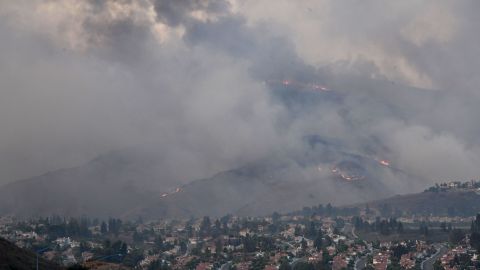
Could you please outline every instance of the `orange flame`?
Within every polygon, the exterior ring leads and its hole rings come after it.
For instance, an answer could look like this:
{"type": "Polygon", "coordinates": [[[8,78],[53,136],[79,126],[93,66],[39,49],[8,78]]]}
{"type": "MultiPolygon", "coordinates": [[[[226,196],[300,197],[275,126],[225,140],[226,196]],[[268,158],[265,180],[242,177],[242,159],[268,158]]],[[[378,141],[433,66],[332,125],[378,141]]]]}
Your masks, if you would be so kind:
{"type": "Polygon", "coordinates": [[[387,160],[380,160],[379,163],[384,166],[390,166],[390,162],[387,160]]]}

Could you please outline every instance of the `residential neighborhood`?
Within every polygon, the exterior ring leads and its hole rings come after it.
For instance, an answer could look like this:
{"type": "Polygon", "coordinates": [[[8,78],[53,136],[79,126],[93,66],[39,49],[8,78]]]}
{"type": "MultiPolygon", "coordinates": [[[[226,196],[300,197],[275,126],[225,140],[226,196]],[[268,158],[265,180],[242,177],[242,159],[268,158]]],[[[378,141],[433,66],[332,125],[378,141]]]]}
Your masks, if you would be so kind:
{"type": "Polygon", "coordinates": [[[57,216],[19,221],[9,217],[0,217],[0,236],[20,247],[36,251],[40,256],[64,266],[81,266],[87,269],[195,269],[199,270],[212,269],[331,269],[335,270],[348,269],[473,269],[480,266],[478,259],[480,220],[478,216],[467,220],[462,217],[444,219],[440,217],[416,218],[382,218],[369,209],[347,209],[318,205],[287,214],[274,213],[266,217],[240,217],[229,215],[218,218],[205,217],[197,219],[175,219],[145,222],[140,218],[135,221],[124,221],[113,218],[104,221],[85,217],[77,218],[65,218],[57,216]],[[456,228],[466,222],[470,222],[468,229],[456,228]],[[447,220],[454,223],[448,223],[439,220],[447,220]]]}

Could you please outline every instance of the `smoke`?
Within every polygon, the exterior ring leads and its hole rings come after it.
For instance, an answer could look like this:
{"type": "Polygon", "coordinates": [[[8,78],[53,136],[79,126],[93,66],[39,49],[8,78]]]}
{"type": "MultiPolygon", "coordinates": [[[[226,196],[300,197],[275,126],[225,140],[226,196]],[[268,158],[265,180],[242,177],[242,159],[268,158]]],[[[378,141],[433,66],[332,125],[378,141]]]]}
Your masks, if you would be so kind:
{"type": "MultiPolygon", "coordinates": [[[[387,157],[395,167],[426,180],[418,184],[417,188],[443,178],[466,179],[480,175],[477,164],[480,158],[478,133],[480,125],[476,122],[480,63],[479,40],[476,34],[478,3],[466,1],[387,2],[374,0],[346,2],[336,1],[248,1],[207,0],[65,1],[15,1],[0,4],[0,95],[0,184],[60,168],[76,166],[108,151],[131,147],[145,148],[162,154],[164,176],[184,182],[207,176],[282,152],[301,151],[304,146],[301,138],[313,134],[336,139],[345,151],[387,157]],[[267,82],[285,80],[328,85],[331,96],[294,101],[296,97],[279,95],[267,82]]],[[[395,179],[387,177],[386,183],[396,187],[395,179]]]]}
{"type": "MultiPolygon", "coordinates": [[[[10,13],[1,18],[6,22],[1,32],[7,42],[2,42],[2,128],[5,132],[1,140],[3,164],[9,171],[3,170],[2,182],[42,173],[47,170],[78,165],[100,154],[113,150],[131,147],[152,148],[166,156],[165,174],[180,181],[188,181],[213,174],[265,155],[277,141],[273,118],[278,108],[269,102],[264,83],[251,78],[247,63],[240,62],[226,54],[219,55],[207,48],[186,45],[181,36],[174,33],[162,41],[163,32],[158,35],[155,20],[137,19],[134,15],[138,8],[134,2],[82,3],[65,1],[64,9],[75,14],[74,19],[57,10],[54,2],[41,2],[33,9],[25,9],[32,4],[14,8],[30,14],[21,20],[10,13]],[[39,23],[54,24],[59,31],[33,26],[39,23]],[[51,21],[38,21],[44,16],[51,15],[51,21]],[[71,28],[63,29],[57,23],[71,28]]],[[[147,15],[151,10],[147,8],[142,15],[147,15]]]]}
{"type": "Polygon", "coordinates": [[[200,19],[215,16],[224,15],[229,13],[231,5],[228,1],[222,0],[212,0],[208,1],[196,0],[183,0],[179,1],[169,0],[156,0],[153,4],[158,20],[170,26],[178,26],[186,23],[195,18],[200,19]]]}

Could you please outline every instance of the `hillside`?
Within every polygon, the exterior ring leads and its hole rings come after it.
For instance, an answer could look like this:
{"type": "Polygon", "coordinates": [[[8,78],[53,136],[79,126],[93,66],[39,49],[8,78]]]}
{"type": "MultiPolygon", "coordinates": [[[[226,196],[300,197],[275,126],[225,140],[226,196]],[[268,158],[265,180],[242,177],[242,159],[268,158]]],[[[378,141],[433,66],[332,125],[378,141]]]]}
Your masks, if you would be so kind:
{"type": "Polygon", "coordinates": [[[341,160],[356,160],[356,164],[364,169],[366,173],[362,180],[354,181],[347,181],[332,173],[329,167],[320,168],[318,160],[310,160],[310,163],[291,160],[278,160],[254,164],[241,168],[220,173],[210,178],[194,181],[163,197],[159,197],[151,203],[142,205],[126,214],[126,217],[142,216],[146,218],[171,217],[184,217],[209,215],[220,216],[228,213],[238,215],[268,215],[275,211],[286,213],[306,206],[331,203],[338,205],[368,201],[372,198],[385,198],[394,194],[392,187],[381,175],[392,174],[409,184],[412,179],[407,175],[393,169],[379,165],[366,158],[344,154],[341,160]]]}
{"type": "Polygon", "coordinates": [[[336,205],[352,204],[385,198],[394,194],[405,194],[423,189],[429,181],[391,165],[379,164],[385,158],[396,158],[389,145],[378,137],[369,135],[361,125],[356,124],[359,110],[373,122],[382,120],[386,117],[408,119],[419,114],[430,114],[429,106],[409,103],[410,98],[416,97],[423,100],[436,100],[444,95],[397,85],[392,86],[385,82],[369,80],[359,81],[354,86],[346,80],[342,83],[332,82],[332,91],[322,92],[300,91],[294,87],[279,85],[271,87],[272,97],[286,105],[287,114],[283,120],[286,131],[291,123],[301,123],[307,126],[314,125],[316,120],[311,117],[319,108],[342,119],[342,134],[331,135],[328,126],[305,130],[290,138],[286,145],[278,145],[278,150],[267,154],[260,160],[251,160],[246,164],[238,164],[231,169],[206,178],[195,175],[191,178],[179,180],[170,172],[189,169],[168,162],[169,158],[150,145],[141,150],[133,149],[112,152],[102,155],[79,167],[54,171],[37,177],[13,182],[0,188],[0,213],[26,217],[34,215],[41,216],[56,214],[68,216],[133,217],[143,216],[149,218],[185,216],[237,214],[244,215],[262,215],[277,211],[285,212],[320,203],[332,203],[336,205]],[[390,89],[389,91],[374,91],[371,86],[377,85],[390,89]],[[402,99],[398,97],[401,89],[409,96],[402,99]]]}
{"type": "MultiPolygon", "coordinates": [[[[459,190],[457,191],[433,192],[428,191],[420,193],[405,195],[398,195],[390,198],[369,202],[368,204],[371,209],[376,209],[380,212],[387,212],[386,215],[396,210],[398,210],[405,214],[410,215],[414,214],[419,215],[434,215],[445,216],[449,215],[468,216],[472,216],[480,212],[480,195],[473,191],[465,191],[459,190]]],[[[364,207],[365,203],[360,206],[364,207]]]]}
{"type": "MultiPolygon", "coordinates": [[[[36,265],[36,254],[30,251],[25,250],[18,247],[4,239],[0,237],[0,270],[30,270],[35,269],[36,265]]],[[[40,257],[38,263],[39,269],[59,270],[63,268],[40,257]]]]}
{"type": "Polygon", "coordinates": [[[144,202],[154,195],[168,190],[174,186],[173,180],[160,177],[161,173],[158,167],[162,163],[156,155],[140,153],[130,150],[123,150],[109,153],[98,157],[79,167],[58,170],[24,180],[16,181],[0,188],[0,214],[12,214],[18,216],[30,216],[35,215],[42,216],[54,214],[79,216],[83,215],[107,217],[121,215],[126,209],[144,202]]]}
{"type": "Polygon", "coordinates": [[[212,177],[193,181],[186,185],[173,186],[173,182],[162,181],[158,178],[157,186],[152,184],[150,189],[137,186],[162,173],[153,171],[155,159],[143,156],[128,159],[112,154],[100,157],[80,167],[56,171],[26,180],[15,182],[0,188],[0,214],[12,214],[18,216],[44,216],[53,214],[77,216],[83,215],[105,217],[113,216],[135,218],[139,216],[146,218],[175,217],[184,217],[208,215],[224,215],[229,213],[243,215],[263,215],[278,211],[287,212],[304,206],[330,202],[337,205],[367,201],[372,198],[384,198],[396,193],[388,179],[394,175],[408,185],[413,178],[393,168],[383,166],[371,158],[336,150],[338,146],[325,142],[314,142],[307,140],[308,149],[304,152],[289,153],[289,156],[279,156],[249,164],[241,168],[219,173],[212,177]],[[355,166],[343,168],[346,174],[350,170],[361,168],[364,180],[356,181],[347,181],[332,173],[332,165],[347,163],[355,166]]]}

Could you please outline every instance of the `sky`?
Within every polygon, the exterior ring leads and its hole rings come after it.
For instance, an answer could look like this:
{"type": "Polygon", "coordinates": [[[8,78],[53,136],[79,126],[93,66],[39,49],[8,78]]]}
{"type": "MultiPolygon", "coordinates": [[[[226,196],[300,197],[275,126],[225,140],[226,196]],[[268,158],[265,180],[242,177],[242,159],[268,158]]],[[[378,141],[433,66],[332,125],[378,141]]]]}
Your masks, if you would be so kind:
{"type": "Polygon", "coordinates": [[[478,1],[404,1],[356,0],[352,1],[302,0],[125,0],[53,1],[20,0],[0,2],[0,184],[37,175],[57,169],[77,166],[109,151],[140,146],[163,155],[165,173],[184,182],[203,177],[269,156],[274,152],[296,149],[299,139],[306,134],[318,134],[339,139],[350,149],[361,152],[374,138],[389,147],[385,153],[399,168],[428,179],[468,179],[480,176],[480,124],[476,118],[480,113],[476,100],[480,98],[480,36],[476,33],[480,26],[478,1]],[[287,79],[308,83],[322,83],[351,94],[340,110],[335,103],[326,103],[294,117],[286,105],[270,97],[268,82],[287,79]],[[393,112],[389,104],[395,104],[411,113],[406,116],[393,112]],[[362,91],[378,93],[374,102],[362,91]],[[422,94],[411,95],[412,88],[422,94]]]}

